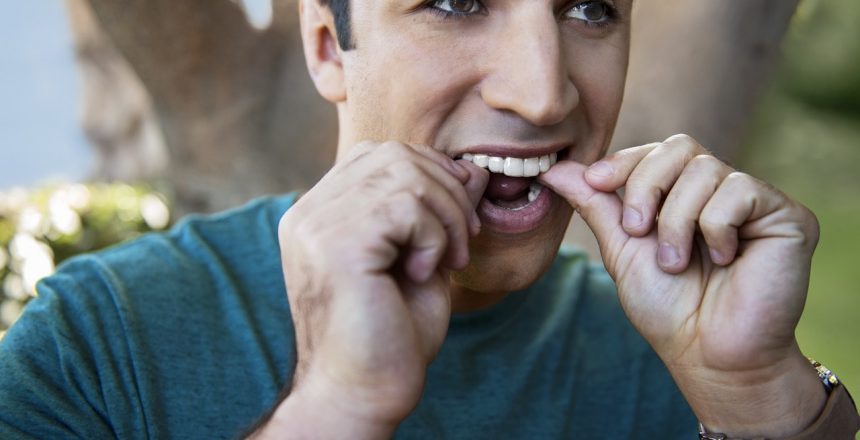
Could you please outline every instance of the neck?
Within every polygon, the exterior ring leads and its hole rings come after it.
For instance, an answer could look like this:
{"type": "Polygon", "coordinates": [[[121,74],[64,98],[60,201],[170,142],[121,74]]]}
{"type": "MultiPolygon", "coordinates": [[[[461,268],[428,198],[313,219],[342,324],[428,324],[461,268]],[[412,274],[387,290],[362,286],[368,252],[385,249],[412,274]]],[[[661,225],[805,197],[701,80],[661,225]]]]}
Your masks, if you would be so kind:
{"type": "Polygon", "coordinates": [[[452,313],[463,313],[476,311],[484,309],[494,305],[501,301],[509,292],[494,292],[488,293],[475,291],[458,284],[452,282],[450,287],[451,307],[452,313]]]}

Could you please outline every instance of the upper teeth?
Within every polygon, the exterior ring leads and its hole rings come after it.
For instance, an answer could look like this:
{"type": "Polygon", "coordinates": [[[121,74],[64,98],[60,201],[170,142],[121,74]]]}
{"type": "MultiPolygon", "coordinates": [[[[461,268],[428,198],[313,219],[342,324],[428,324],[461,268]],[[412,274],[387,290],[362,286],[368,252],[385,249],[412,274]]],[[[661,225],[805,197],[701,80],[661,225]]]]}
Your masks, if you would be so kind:
{"type": "Polygon", "coordinates": [[[553,153],[538,157],[526,158],[504,157],[498,157],[481,154],[464,153],[462,159],[470,161],[480,167],[489,169],[490,172],[501,173],[513,177],[534,177],[541,173],[549,170],[549,168],[557,162],[557,153],[553,153]]]}

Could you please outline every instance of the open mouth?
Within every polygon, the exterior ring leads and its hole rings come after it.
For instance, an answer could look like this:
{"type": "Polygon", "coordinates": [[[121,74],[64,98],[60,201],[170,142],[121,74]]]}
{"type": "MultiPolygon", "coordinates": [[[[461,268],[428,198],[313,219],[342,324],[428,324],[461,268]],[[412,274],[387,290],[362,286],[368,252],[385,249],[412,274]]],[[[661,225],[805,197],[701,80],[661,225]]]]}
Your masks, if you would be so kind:
{"type": "MultiPolygon", "coordinates": [[[[467,153],[456,159],[467,160],[480,167],[487,169],[490,173],[490,179],[484,197],[492,203],[502,208],[516,211],[524,208],[538,198],[544,188],[535,178],[540,174],[547,171],[558,161],[559,153],[555,152],[535,157],[507,157],[467,153]]],[[[567,150],[563,150],[560,154],[564,155],[567,150]]]]}
{"type": "Polygon", "coordinates": [[[534,157],[505,157],[482,154],[465,154],[458,158],[470,161],[477,166],[487,169],[490,173],[490,178],[478,211],[482,223],[502,232],[514,233],[527,231],[536,227],[546,216],[553,206],[555,195],[538,183],[536,177],[542,173],[548,171],[559,159],[564,157],[566,150],[534,157]]]}

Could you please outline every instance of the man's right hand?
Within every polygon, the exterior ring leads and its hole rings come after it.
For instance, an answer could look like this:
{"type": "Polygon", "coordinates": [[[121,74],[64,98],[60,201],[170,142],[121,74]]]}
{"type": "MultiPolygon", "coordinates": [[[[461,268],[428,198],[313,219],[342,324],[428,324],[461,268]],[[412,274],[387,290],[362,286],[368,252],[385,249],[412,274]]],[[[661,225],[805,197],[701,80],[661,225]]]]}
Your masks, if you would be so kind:
{"type": "Polygon", "coordinates": [[[428,364],[434,359],[444,339],[450,318],[449,270],[463,269],[469,262],[468,241],[481,230],[475,210],[489,179],[487,172],[465,161],[458,162],[431,148],[390,142],[381,144],[364,143],[356,146],[283,216],[279,228],[282,263],[296,335],[298,362],[290,396],[282,403],[261,435],[279,427],[298,435],[302,431],[320,438],[345,427],[350,438],[388,436],[419,402],[428,364]],[[292,424],[300,412],[303,428],[292,424]]]}

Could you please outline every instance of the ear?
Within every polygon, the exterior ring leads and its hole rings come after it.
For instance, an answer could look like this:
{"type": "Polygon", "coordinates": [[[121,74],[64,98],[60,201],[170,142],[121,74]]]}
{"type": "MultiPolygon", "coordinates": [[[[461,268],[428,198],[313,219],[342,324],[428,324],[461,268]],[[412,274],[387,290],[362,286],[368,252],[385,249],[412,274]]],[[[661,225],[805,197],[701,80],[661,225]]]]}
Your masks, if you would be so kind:
{"type": "Polygon", "coordinates": [[[346,100],[346,93],[340,49],[338,45],[333,15],[328,7],[322,6],[318,0],[299,0],[299,6],[300,22],[303,46],[307,66],[311,77],[319,93],[327,100],[333,103],[338,103],[346,100]]]}

